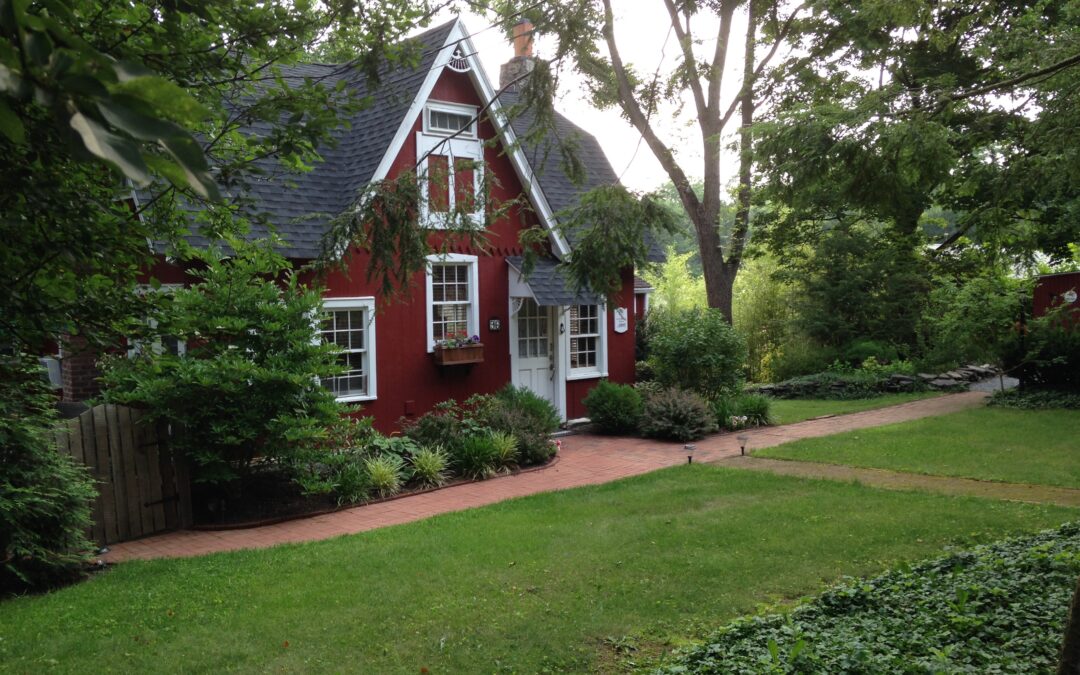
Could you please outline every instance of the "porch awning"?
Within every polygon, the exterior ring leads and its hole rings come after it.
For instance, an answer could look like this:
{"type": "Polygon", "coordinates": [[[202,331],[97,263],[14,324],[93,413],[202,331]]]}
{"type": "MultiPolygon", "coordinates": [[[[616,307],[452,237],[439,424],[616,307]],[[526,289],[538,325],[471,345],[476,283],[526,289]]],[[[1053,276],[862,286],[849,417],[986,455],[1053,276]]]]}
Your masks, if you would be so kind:
{"type": "Polygon", "coordinates": [[[564,273],[554,259],[541,257],[537,259],[533,268],[528,276],[523,275],[524,259],[519,256],[506,257],[511,270],[511,288],[516,279],[527,286],[539,306],[565,306],[581,304],[603,304],[603,297],[590,291],[583,289],[575,293],[572,289],[564,273]]]}

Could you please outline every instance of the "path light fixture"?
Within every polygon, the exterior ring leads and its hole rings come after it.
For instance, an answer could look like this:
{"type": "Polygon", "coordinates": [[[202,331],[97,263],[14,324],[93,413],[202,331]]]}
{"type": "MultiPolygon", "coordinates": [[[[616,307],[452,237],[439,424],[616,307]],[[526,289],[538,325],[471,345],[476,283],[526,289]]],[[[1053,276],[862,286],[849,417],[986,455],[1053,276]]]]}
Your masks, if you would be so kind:
{"type": "Polygon", "coordinates": [[[736,437],[739,442],[740,446],[740,455],[745,456],[746,445],[749,439],[749,436],[745,434],[741,434],[736,437]]]}
{"type": "Polygon", "coordinates": [[[687,455],[688,464],[692,464],[694,454],[696,450],[696,446],[693,444],[684,444],[684,449],[687,455]]]}

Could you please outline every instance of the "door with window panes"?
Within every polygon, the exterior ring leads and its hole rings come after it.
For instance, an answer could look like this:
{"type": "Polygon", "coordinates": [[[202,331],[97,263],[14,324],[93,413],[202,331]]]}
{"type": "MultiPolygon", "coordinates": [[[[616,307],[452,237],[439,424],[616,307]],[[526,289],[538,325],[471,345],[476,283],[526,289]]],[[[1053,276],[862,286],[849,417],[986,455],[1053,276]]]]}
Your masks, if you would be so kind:
{"type": "Polygon", "coordinates": [[[515,386],[527,388],[554,404],[554,380],[553,355],[554,347],[552,326],[553,322],[551,308],[539,306],[532,298],[514,298],[513,302],[520,305],[512,318],[510,327],[511,337],[513,382],[515,386]]]}

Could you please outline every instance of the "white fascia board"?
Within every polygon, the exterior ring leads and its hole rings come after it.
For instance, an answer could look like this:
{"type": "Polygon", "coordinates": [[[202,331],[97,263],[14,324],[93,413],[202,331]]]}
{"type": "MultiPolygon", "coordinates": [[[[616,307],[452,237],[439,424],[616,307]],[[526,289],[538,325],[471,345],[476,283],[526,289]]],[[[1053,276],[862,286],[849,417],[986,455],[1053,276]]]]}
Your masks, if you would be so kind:
{"type": "Polygon", "coordinates": [[[567,259],[570,253],[569,243],[558,231],[552,209],[543,194],[522,149],[516,143],[516,136],[507,121],[488,77],[476,55],[476,51],[462,20],[458,18],[449,32],[445,43],[437,55],[420,89],[402,120],[394,137],[371,178],[372,182],[385,179],[394,161],[401,151],[415,121],[421,114],[435,86],[459,43],[470,65],[470,77],[481,95],[482,103],[489,106],[488,113],[506,146],[511,149],[509,156],[512,164],[543,224],[548,230],[554,252],[559,259],[567,259]]]}

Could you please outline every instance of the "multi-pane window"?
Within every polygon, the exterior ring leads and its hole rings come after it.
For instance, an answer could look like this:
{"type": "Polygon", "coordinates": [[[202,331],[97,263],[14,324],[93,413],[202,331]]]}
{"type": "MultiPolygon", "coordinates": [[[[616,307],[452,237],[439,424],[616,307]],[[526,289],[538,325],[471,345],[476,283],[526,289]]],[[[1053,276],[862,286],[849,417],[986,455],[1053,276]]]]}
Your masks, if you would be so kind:
{"type": "Polygon", "coordinates": [[[547,311],[531,299],[525,299],[516,317],[517,322],[518,356],[522,358],[547,357],[548,353],[549,331],[547,311]]]}
{"type": "Polygon", "coordinates": [[[569,353],[571,369],[596,369],[599,362],[600,338],[600,314],[598,305],[575,305],[570,307],[569,318],[569,330],[570,342],[569,353]]]}
{"type": "Polygon", "coordinates": [[[432,108],[428,108],[428,131],[436,133],[457,134],[461,136],[471,136],[475,135],[473,127],[473,115],[466,113],[432,108]]]}
{"type": "Polygon", "coordinates": [[[471,313],[472,305],[470,273],[471,265],[467,263],[436,263],[431,265],[431,288],[432,322],[431,329],[432,339],[437,342],[452,337],[456,337],[470,334],[469,318],[471,313]]]}
{"type": "Polygon", "coordinates": [[[322,380],[322,384],[334,393],[338,398],[361,397],[371,397],[369,333],[374,328],[370,323],[370,307],[355,306],[328,309],[322,322],[321,334],[324,342],[337,345],[341,351],[338,357],[340,363],[345,370],[342,374],[322,380]]]}

